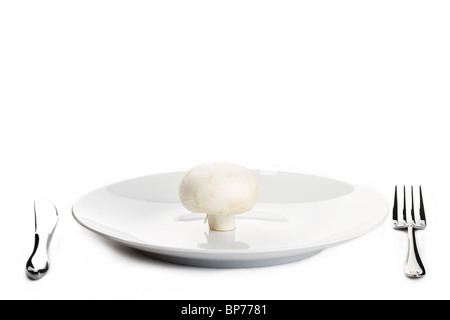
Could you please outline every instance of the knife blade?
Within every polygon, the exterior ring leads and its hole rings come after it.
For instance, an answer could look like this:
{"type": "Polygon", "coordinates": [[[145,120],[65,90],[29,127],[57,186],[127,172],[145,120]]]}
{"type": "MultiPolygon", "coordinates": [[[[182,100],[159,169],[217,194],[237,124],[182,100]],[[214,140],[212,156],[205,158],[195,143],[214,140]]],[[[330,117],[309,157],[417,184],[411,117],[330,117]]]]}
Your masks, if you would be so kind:
{"type": "Polygon", "coordinates": [[[37,199],[34,203],[35,228],[34,247],[31,255],[26,264],[26,271],[29,278],[36,281],[46,275],[50,267],[50,263],[48,253],[49,246],[58,221],[58,212],[53,203],[46,199],[37,199]]]}

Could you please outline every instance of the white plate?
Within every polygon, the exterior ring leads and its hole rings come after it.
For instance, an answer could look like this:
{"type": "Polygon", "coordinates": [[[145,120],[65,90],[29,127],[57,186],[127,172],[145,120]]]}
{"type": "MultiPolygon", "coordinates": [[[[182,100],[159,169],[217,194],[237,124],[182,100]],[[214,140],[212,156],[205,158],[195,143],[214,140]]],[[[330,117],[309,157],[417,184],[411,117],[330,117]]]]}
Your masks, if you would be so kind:
{"type": "Polygon", "coordinates": [[[91,192],[74,204],[73,215],[81,225],[108,238],[128,246],[142,250],[156,258],[175,263],[206,267],[255,267],[273,265],[300,260],[315,254],[326,248],[333,246],[371,231],[385,219],[388,209],[386,202],[375,194],[363,188],[330,179],[315,176],[284,172],[254,171],[259,185],[259,196],[257,204],[251,211],[236,216],[236,230],[228,232],[209,231],[208,224],[204,224],[205,215],[190,213],[181,204],[178,198],[178,185],[185,173],[178,172],[147,176],[120,182],[91,192]]]}

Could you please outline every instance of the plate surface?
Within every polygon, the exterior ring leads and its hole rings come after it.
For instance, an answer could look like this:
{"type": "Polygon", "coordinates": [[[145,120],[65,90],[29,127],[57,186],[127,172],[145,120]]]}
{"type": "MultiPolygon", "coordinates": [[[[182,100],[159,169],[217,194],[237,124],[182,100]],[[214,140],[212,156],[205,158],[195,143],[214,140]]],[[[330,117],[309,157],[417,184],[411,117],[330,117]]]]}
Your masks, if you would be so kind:
{"type": "Polygon", "coordinates": [[[371,231],[386,218],[388,211],[387,203],[377,195],[363,188],[338,181],[320,177],[295,173],[272,171],[255,171],[259,187],[259,200],[252,210],[236,216],[236,230],[227,232],[210,231],[203,214],[190,213],[181,204],[178,197],[178,185],[186,172],[175,172],[141,177],[113,184],[91,192],[74,204],[73,215],[78,222],[85,227],[110,239],[143,251],[156,258],[175,263],[205,267],[218,267],[227,268],[268,266],[300,260],[313,255],[324,249],[341,243],[371,231]]]}

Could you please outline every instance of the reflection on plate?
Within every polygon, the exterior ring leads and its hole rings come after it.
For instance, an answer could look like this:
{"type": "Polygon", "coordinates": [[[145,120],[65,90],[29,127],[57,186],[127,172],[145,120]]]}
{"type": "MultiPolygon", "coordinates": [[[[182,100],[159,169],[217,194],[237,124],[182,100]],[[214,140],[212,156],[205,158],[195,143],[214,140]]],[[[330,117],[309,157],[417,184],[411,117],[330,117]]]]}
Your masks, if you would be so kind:
{"type": "Polygon", "coordinates": [[[208,225],[203,222],[205,215],[189,213],[180,203],[178,197],[178,185],[186,172],[177,172],[146,176],[117,183],[91,192],[74,204],[73,215],[80,224],[93,231],[120,243],[143,251],[156,258],[175,263],[206,267],[255,267],[273,265],[300,260],[315,254],[324,249],[359,236],[372,230],[384,220],[388,211],[385,201],[375,194],[363,188],[335,180],[314,176],[295,173],[254,170],[260,188],[258,202],[251,211],[236,216],[236,231],[220,232],[210,231],[208,225]]]}
{"type": "Polygon", "coordinates": [[[205,234],[206,242],[197,244],[199,248],[217,250],[224,249],[222,250],[239,249],[249,249],[249,245],[243,242],[239,242],[235,240],[236,236],[236,232],[235,230],[227,232],[221,232],[210,230],[204,233],[205,234]]]}

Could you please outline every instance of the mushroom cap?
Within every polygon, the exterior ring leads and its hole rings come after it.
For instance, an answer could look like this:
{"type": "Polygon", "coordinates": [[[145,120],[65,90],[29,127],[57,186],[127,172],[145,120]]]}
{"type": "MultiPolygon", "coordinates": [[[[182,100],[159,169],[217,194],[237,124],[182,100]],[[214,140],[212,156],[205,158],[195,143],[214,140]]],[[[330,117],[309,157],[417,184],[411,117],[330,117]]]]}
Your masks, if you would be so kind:
{"type": "Polygon", "coordinates": [[[251,171],[239,165],[225,162],[213,162],[200,165],[193,168],[184,176],[179,186],[179,196],[182,203],[189,211],[197,213],[218,214],[238,214],[251,210],[255,204],[258,196],[258,187],[256,179],[251,171]]]}

